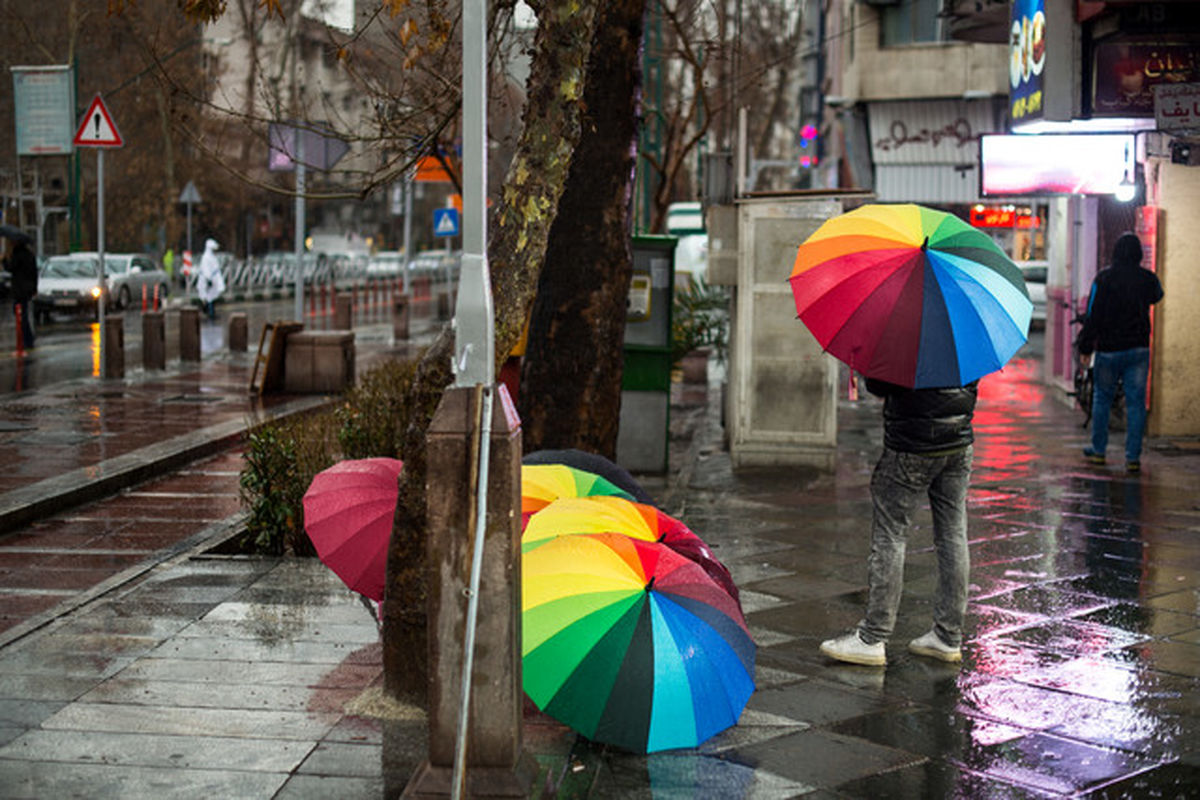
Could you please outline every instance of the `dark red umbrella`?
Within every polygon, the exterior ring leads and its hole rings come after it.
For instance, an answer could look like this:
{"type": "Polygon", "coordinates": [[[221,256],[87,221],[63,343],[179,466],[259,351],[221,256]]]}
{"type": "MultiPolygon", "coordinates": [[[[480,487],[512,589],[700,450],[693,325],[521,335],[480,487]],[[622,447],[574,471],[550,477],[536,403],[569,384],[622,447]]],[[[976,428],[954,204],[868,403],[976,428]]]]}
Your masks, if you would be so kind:
{"type": "Polygon", "coordinates": [[[303,499],[305,528],[323,563],[336,573],[350,589],[376,601],[383,600],[386,572],[386,559],[398,494],[397,479],[403,467],[402,461],[390,457],[342,461],[316,475],[303,499]]]}

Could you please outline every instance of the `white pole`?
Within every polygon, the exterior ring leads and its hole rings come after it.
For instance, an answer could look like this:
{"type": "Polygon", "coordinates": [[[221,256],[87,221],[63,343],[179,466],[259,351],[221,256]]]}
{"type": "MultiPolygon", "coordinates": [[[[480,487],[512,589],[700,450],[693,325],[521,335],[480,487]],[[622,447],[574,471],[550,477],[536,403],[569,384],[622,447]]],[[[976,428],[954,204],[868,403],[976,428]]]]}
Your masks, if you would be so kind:
{"type": "Polygon", "coordinates": [[[462,81],[463,111],[463,256],[455,318],[455,386],[482,386],[478,471],[475,526],[461,680],[461,697],[451,790],[453,800],[461,799],[465,789],[467,740],[482,557],[486,529],[494,371],[494,323],[491,288],[486,253],[486,186],[487,56],[486,44],[487,0],[465,0],[463,7],[463,58],[462,81]]]}
{"type": "Polygon", "coordinates": [[[105,334],[106,302],[105,239],[104,195],[104,148],[97,148],[97,242],[100,295],[98,299],[99,353],[99,362],[100,376],[104,376],[106,365],[106,338],[105,334]]]}

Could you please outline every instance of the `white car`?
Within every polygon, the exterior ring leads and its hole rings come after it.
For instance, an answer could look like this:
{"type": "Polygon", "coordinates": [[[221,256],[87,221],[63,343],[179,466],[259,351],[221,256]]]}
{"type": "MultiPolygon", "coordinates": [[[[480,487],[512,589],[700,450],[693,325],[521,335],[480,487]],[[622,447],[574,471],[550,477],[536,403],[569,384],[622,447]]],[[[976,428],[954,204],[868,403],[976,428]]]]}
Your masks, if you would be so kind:
{"type": "MultiPolygon", "coordinates": [[[[38,293],[34,299],[34,310],[38,318],[44,320],[54,311],[76,314],[85,313],[96,314],[101,293],[99,281],[99,255],[95,252],[79,252],[73,254],[49,256],[42,264],[39,273],[38,293]]],[[[160,303],[164,301],[169,289],[169,280],[166,274],[149,255],[137,254],[106,254],[104,258],[107,282],[106,309],[125,309],[140,301],[144,290],[149,300],[157,287],[160,303]]]]}
{"type": "Polygon", "coordinates": [[[1031,327],[1041,327],[1045,325],[1046,317],[1046,288],[1048,265],[1047,261],[1016,262],[1022,273],[1033,307],[1031,322],[1031,327]]]}

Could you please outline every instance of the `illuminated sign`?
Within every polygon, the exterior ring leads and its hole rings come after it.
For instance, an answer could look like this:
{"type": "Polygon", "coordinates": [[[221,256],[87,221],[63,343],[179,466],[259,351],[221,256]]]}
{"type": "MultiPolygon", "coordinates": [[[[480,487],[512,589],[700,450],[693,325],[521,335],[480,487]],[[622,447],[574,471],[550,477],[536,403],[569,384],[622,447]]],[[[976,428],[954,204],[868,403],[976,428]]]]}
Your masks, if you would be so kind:
{"type": "Polygon", "coordinates": [[[1010,115],[1013,123],[1042,118],[1044,111],[1043,89],[1046,60],[1046,25],[1045,0],[1014,0],[1012,6],[1009,45],[1010,115]]]}
{"type": "Polygon", "coordinates": [[[1014,196],[1080,194],[1114,194],[1122,184],[1132,183],[1135,174],[1134,137],[1129,134],[1043,134],[1039,135],[983,135],[980,139],[980,196],[1014,196]]]}
{"type": "Polygon", "coordinates": [[[972,226],[982,228],[1000,228],[1035,229],[1040,227],[1040,219],[1025,209],[1019,211],[1014,207],[976,205],[970,209],[969,220],[972,226]]]}

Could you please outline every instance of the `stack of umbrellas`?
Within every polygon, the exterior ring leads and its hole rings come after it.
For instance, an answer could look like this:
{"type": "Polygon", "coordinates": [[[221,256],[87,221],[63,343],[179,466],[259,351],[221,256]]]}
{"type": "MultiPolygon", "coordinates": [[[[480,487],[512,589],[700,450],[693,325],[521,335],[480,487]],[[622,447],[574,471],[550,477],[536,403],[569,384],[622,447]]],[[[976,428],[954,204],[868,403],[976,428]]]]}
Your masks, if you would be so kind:
{"type": "Polygon", "coordinates": [[[523,677],[525,691],[538,708],[592,740],[640,752],[692,747],[736,723],[754,689],[754,648],[729,571],[687,526],[651,505],[631,499],[645,493],[568,465],[525,465],[522,474],[524,530],[522,537],[523,677]]]}
{"type": "MultiPolygon", "coordinates": [[[[565,464],[545,463],[522,466],[522,642],[524,690],[538,708],[592,740],[640,752],[692,747],[735,724],[754,690],[755,651],[729,571],[688,527],[645,501],[651,499],[629,474],[610,464],[602,475],[565,464]]],[[[375,601],[383,600],[387,553],[402,461],[377,458],[343,461],[315,476],[303,500],[305,527],[321,559],[352,590],[375,601]]]]}

